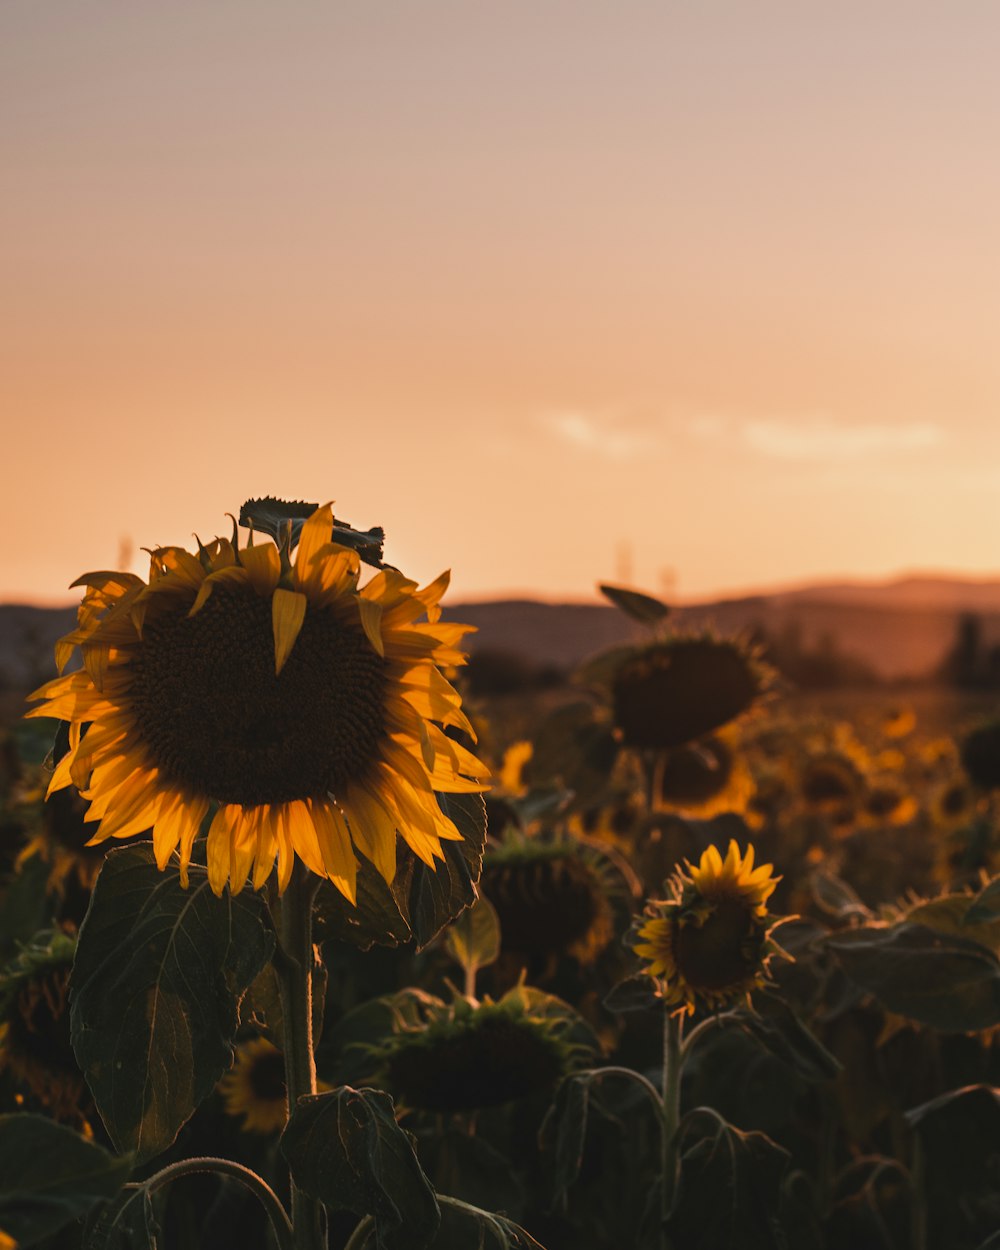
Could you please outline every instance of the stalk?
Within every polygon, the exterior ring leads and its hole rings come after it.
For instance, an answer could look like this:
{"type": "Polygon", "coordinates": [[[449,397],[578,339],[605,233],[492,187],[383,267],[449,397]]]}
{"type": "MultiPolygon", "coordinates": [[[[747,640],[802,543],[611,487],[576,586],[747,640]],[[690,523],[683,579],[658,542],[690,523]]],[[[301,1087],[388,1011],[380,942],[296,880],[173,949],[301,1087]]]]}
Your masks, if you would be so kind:
{"type": "Polygon", "coordinates": [[[672,1209],[676,1186],[678,1166],[677,1151],[677,1137],[680,1114],[680,1106],[682,1015],[672,1014],[667,1009],[664,1020],[662,1090],[662,1148],[661,1165],[662,1177],[661,1200],[662,1242],[664,1250],[669,1250],[670,1243],[666,1229],[666,1223],[672,1209]]]}
{"type": "MultiPolygon", "coordinates": [[[[291,1116],[300,1097],[317,1093],[312,1026],[312,971],[314,955],[312,937],[312,906],[320,880],[296,860],[289,884],[279,904],[278,943],[274,963],[280,991],[288,1110],[291,1116]]],[[[298,1188],[293,1179],[290,1186],[293,1235],[296,1250],[322,1250],[321,1204],[298,1188]]]]}

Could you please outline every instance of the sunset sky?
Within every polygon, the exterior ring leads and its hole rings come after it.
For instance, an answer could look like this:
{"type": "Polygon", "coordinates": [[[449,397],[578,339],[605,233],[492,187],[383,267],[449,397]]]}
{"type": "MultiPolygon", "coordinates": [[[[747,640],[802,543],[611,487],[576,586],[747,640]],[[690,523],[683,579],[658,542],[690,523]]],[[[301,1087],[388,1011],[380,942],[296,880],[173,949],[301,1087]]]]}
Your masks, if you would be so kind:
{"type": "Polygon", "coordinates": [[[0,408],[4,420],[0,506],[5,538],[0,599],[68,601],[67,584],[83,571],[133,560],[137,548],[229,533],[224,514],[258,493],[336,502],[336,513],[357,526],[385,525],[388,559],[422,581],[453,568],[453,600],[521,593],[552,599],[589,599],[602,578],[691,597],[842,575],[876,578],[918,568],[1000,575],[1000,6],[995,1],[629,0],[453,0],[168,0],[5,0],[0,9],[0,408]]]}

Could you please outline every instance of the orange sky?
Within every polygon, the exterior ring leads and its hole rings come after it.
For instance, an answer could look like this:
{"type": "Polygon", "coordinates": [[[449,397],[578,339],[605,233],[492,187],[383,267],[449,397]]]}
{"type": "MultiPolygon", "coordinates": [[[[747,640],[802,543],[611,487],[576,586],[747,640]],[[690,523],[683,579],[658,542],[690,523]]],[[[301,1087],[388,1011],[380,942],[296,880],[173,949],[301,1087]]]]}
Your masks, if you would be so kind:
{"type": "Polygon", "coordinates": [[[652,4],[645,0],[280,4],[275,0],[173,0],[168,4],[8,0],[0,8],[0,321],[0,409],[5,417],[0,509],[6,539],[0,598],[58,599],[79,572],[116,563],[120,550],[228,532],[224,515],[254,493],[333,500],[350,523],[387,527],[387,558],[421,580],[453,567],[453,599],[521,591],[552,598],[589,598],[596,581],[625,575],[655,591],[670,568],[681,596],[836,575],[880,576],[911,568],[1000,571],[1000,160],[1000,10],[993,0],[652,4]]]}

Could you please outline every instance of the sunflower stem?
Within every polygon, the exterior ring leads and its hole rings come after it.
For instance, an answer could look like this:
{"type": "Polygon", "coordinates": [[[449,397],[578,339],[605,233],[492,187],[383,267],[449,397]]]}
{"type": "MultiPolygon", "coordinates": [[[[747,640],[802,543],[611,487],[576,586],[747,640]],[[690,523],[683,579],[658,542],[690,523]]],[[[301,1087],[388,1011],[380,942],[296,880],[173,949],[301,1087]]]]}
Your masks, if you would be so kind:
{"type": "Polygon", "coordinates": [[[664,1015],[662,1093],[661,1220],[663,1250],[670,1250],[670,1240],[667,1229],[667,1223],[673,1205],[678,1171],[677,1144],[680,1109],[680,1096],[683,1017],[667,1010],[664,1015]]]}
{"type": "Polygon", "coordinates": [[[144,1191],[152,1194],[165,1185],[182,1176],[199,1173],[215,1173],[234,1179],[255,1195],[264,1207],[273,1230],[279,1250],[296,1250],[292,1226],[282,1204],[270,1186],[254,1171],[232,1160],[213,1157],[195,1157],[178,1161],[165,1167],[136,1187],[136,1195],[144,1191]]]}
{"type": "MultiPolygon", "coordinates": [[[[313,1041],[312,974],[314,955],[312,936],[312,907],[320,879],[296,861],[288,886],[280,902],[278,931],[280,956],[273,961],[281,998],[286,1082],[289,1116],[293,1113],[299,1099],[317,1092],[313,1041]]],[[[292,1179],[290,1188],[293,1232],[295,1250],[320,1250],[324,1243],[321,1227],[321,1204],[298,1187],[292,1179]]]]}

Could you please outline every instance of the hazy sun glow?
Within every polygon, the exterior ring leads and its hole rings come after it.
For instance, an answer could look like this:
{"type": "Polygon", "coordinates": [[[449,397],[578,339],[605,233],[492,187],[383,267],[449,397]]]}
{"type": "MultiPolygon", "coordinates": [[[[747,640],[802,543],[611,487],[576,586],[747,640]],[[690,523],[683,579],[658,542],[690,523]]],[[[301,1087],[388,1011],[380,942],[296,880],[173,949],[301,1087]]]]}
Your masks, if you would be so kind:
{"type": "Polygon", "coordinates": [[[355,526],[385,525],[389,558],[423,581],[452,564],[453,599],[524,592],[551,598],[590,598],[595,581],[627,574],[638,584],[691,596],[805,578],[931,568],[983,573],[1000,567],[995,508],[1000,488],[1000,167],[996,159],[998,9],[993,4],[853,3],[560,4],[277,5],[268,0],[85,5],[14,0],[0,9],[0,158],[8,175],[1,200],[4,441],[0,503],[7,541],[1,596],[53,600],[82,570],[134,560],[137,548],[229,532],[224,513],[262,492],[325,502],[355,526]]]}

